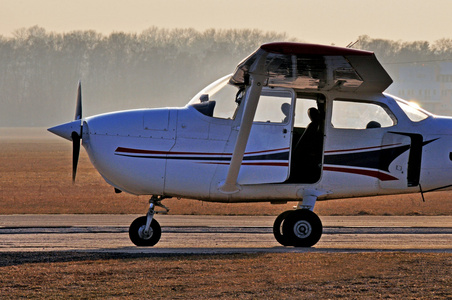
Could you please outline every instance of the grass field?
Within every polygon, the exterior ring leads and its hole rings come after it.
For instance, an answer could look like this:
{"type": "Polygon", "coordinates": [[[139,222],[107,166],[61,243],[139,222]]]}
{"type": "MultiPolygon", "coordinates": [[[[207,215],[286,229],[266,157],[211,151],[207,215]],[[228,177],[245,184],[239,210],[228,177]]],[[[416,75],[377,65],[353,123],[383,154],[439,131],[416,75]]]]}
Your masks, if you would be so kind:
{"type": "Polygon", "coordinates": [[[220,255],[203,255],[160,257],[149,257],[149,255],[133,255],[70,253],[48,253],[34,254],[20,253],[1,255],[0,299],[34,298],[51,299],[95,299],[99,298],[118,299],[208,299],[216,298],[229,299],[429,299],[452,299],[452,254],[380,253],[336,253],[332,254],[310,253],[220,255]]]}
{"type": "MultiPolygon", "coordinates": [[[[89,162],[86,152],[82,148],[78,171],[76,185],[71,182],[72,151],[70,142],[38,132],[26,131],[28,134],[9,136],[0,140],[0,214],[71,213],[116,213],[120,214],[133,213],[146,213],[148,205],[148,196],[135,196],[124,193],[115,194],[112,187],[105,182],[89,162]]],[[[321,215],[452,215],[452,192],[434,192],[425,194],[426,202],[422,202],[421,194],[398,195],[325,201],[316,203],[315,211],[321,215]]],[[[292,208],[295,202],[284,205],[272,205],[268,203],[238,204],[211,203],[184,199],[167,199],[163,203],[168,206],[172,214],[277,215],[281,212],[292,208]]]]}

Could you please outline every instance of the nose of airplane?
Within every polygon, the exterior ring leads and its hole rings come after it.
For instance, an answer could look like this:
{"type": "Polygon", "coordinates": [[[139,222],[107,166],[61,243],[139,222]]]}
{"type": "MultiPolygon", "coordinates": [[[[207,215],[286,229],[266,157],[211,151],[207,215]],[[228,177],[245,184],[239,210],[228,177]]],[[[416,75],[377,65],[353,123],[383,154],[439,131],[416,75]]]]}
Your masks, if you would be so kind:
{"type": "Polygon", "coordinates": [[[81,129],[81,120],[76,120],[74,121],[58,125],[47,129],[48,131],[53,133],[54,134],[73,142],[72,133],[75,132],[80,135],[81,129]]]}

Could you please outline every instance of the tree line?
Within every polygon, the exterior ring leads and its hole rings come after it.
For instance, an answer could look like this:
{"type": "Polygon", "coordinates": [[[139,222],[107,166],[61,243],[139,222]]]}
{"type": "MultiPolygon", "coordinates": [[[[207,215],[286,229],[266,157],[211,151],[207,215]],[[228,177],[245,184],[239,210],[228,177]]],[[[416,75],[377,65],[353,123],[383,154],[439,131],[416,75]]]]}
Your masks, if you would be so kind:
{"type": "MultiPolygon", "coordinates": [[[[85,116],[116,110],[145,107],[182,106],[203,87],[221,76],[232,72],[238,63],[263,43],[275,41],[296,41],[285,34],[255,30],[218,30],[212,29],[201,32],[193,29],[165,29],[153,27],[138,33],[115,32],[109,35],[103,35],[94,31],[76,31],[65,33],[48,32],[43,28],[37,26],[18,30],[9,39],[0,35],[0,127],[25,126],[50,126],[70,120],[73,116],[75,109],[76,86],[78,81],[82,80],[83,100],[85,116]]],[[[363,35],[354,47],[374,51],[381,62],[389,64],[406,61],[416,61],[438,59],[450,59],[452,55],[452,39],[441,39],[430,45],[428,42],[405,42],[375,39],[363,35]]]]}
{"type": "Polygon", "coordinates": [[[447,60],[452,60],[452,39],[444,38],[435,41],[431,44],[427,41],[415,41],[411,42],[401,41],[396,41],[384,39],[374,39],[366,35],[358,37],[356,44],[353,45],[353,48],[367,50],[375,52],[376,56],[383,65],[401,64],[447,60]]]}
{"type": "Polygon", "coordinates": [[[117,32],[106,36],[94,31],[77,31],[66,33],[47,32],[44,28],[36,26],[15,31],[12,38],[0,37],[0,126],[49,126],[55,123],[67,121],[73,115],[75,107],[76,87],[78,81],[82,80],[83,100],[85,116],[115,110],[132,108],[166,106],[182,106],[203,87],[221,76],[233,72],[236,64],[263,43],[289,39],[285,34],[255,30],[207,30],[202,32],[191,29],[165,29],[152,27],[139,34],[117,32]]]}

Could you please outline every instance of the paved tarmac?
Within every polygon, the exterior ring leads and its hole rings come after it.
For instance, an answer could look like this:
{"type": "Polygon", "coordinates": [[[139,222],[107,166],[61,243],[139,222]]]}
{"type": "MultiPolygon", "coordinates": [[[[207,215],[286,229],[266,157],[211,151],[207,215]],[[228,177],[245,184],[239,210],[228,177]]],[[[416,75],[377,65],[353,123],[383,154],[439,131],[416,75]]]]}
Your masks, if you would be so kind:
{"type": "Polygon", "coordinates": [[[256,253],[285,252],[353,252],[398,251],[452,253],[452,216],[356,216],[320,217],[325,228],[321,239],[313,248],[303,248],[283,247],[273,238],[272,227],[275,217],[261,216],[195,216],[157,215],[156,218],[162,226],[162,238],[156,246],[150,248],[133,246],[128,237],[128,226],[139,215],[0,215],[0,252],[67,251],[124,253],[176,254],[256,253]]]}

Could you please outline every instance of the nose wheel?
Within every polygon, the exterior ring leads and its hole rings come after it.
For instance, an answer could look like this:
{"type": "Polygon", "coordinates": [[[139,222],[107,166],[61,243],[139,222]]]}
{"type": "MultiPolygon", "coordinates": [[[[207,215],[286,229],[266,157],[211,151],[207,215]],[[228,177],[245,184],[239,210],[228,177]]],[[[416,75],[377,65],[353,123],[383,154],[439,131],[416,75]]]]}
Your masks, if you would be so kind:
{"type": "Polygon", "coordinates": [[[300,209],[293,211],[288,211],[284,212],[277,217],[274,223],[273,230],[275,238],[278,242],[284,246],[306,247],[310,247],[314,245],[319,241],[322,234],[323,228],[321,221],[315,213],[308,209],[300,209]]]}
{"type": "Polygon", "coordinates": [[[150,247],[156,245],[160,239],[161,235],[161,227],[159,223],[153,218],[156,213],[166,213],[170,210],[160,202],[165,198],[158,196],[154,196],[149,200],[150,206],[147,215],[138,218],[133,221],[129,228],[129,237],[132,242],[137,246],[146,246],[150,247]],[[164,211],[155,211],[154,209],[156,205],[165,209],[164,211]]]}
{"type": "Polygon", "coordinates": [[[159,223],[154,219],[152,219],[149,229],[146,231],[147,216],[143,216],[138,218],[133,221],[129,228],[129,236],[131,241],[137,246],[146,246],[150,247],[156,245],[160,239],[161,235],[161,228],[159,223]]]}

